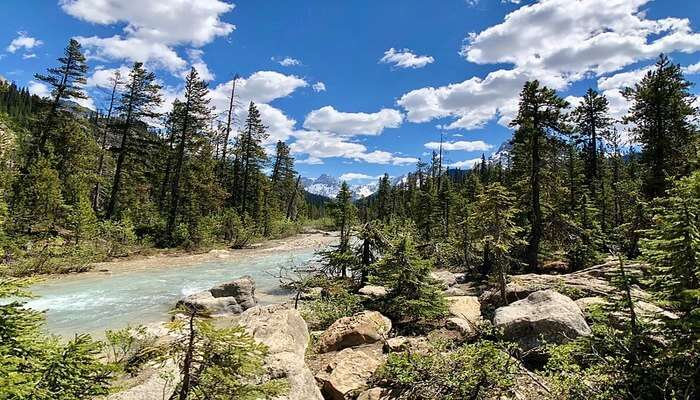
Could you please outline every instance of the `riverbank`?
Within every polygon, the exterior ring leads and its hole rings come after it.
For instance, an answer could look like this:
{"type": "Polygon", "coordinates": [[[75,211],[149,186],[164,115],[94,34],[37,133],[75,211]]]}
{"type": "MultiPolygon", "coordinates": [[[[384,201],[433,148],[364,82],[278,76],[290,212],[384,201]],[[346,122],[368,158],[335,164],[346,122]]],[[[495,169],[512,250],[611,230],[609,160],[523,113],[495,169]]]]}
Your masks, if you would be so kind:
{"type": "Polygon", "coordinates": [[[246,258],[255,256],[278,255],[283,256],[282,253],[303,250],[319,250],[336,242],[338,238],[337,232],[331,232],[317,230],[309,232],[278,239],[269,239],[242,249],[233,249],[222,246],[205,251],[197,251],[191,252],[175,249],[166,249],[156,254],[137,254],[123,258],[118,258],[108,261],[93,263],[88,271],[63,274],[54,274],[43,276],[47,280],[56,280],[77,275],[84,276],[109,274],[116,272],[126,272],[143,270],[155,267],[159,268],[184,266],[222,260],[236,261],[246,258]]]}

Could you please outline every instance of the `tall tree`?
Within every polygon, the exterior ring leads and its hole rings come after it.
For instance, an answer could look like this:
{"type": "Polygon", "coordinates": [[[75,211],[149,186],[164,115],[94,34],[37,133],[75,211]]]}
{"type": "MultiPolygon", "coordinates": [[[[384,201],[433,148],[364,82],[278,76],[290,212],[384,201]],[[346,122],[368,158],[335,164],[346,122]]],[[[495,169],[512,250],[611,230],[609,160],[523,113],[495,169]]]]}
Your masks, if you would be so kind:
{"type": "Polygon", "coordinates": [[[92,205],[93,210],[97,211],[100,200],[101,190],[101,179],[104,172],[104,165],[108,134],[112,126],[112,117],[118,94],[124,82],[121,76],[121,74],[118,69],[110,79],[112,86],[111,92],[107,109],[107,113],[104,118],[104,124],[102,127],[102,132],[100,143],[101,150],[98,161],[97,173],[98,179],[93,190],[92,205]]]}
{"type": "Polygon", "coordinates": [[[129,80],[126,84],[117,109],[120,113],[122,119],[120,123],[121,133],[121,140],[109,203],[106,212],[107,219],[112,217],[115,213],[121,187],[123,171],[129,150],[131,131],[137,123],[142,122],[144,118],[157,116],[155,109],[163,101],[159,92],[161,87],[156,82],[155,74],[146,70],[141,62],[135,62],[131,70],[129,80]]]}
{"type": "Polygon", "coordinates": [[[592,89],[588,89],[581,102],[574,110],[572,114],[576,126],[575,132],[576,138],[583,147],[585,152],[586,167],[585,172],[588,186],[594,196],[595,196],[599,182],[599,156],[598,151],[603,139],[608,137],[612,121],[608,114],[609,112],[608,100],[605,96],[592,89]]]}
{"type": "Polygon", "coordinates": [[[645,168],[644,191],[647,199],[663,196],[669,187],[670,179],[686,175],[691,171],[691,161],[697,157],[697,128],[692,125],[691,118],[697,115],[697,110],[694,106],[695,97],[690,91],[692,83],[684,78],[680,65],[671,63],[667,56],[662,54],[653,70],[647,72],[643,79],[633,87],[625,89],[623,93],[632,104],[629,113],[624,120],[635,125],[632,130],[635,139],[642,145],[642,163],[645,168]]]}
{"type": "Polygon", "coordinates": [[[87,81],[86,75],[88,70],[85,57],[82,52],[80,43],[76,39],[71,39],[64,51],[64,55],[58,58],[59,66],[55,67],[49,68],[46,75],[42,74],[35,74],[37,80],[47,83],[51,88],[51,101],[50,108],[44,123],[40,130],[36,149],[29,158],[30,164],[35,157],[44,154],[46,143],[50,134],[51,129],[53,129],[57,113],[62,102],[72,99],[85,99],[87,96],[82,87],[87,81]]]}
{"type": "Polygon", "coordinates": [[[181,108],[182,115],[178,116],[181,123],[176,132],[179,133],[179,137],[174,171],[174,175],[171,187],[170,205],[167,223],[167,234],[172,240],[172,234],[174,230],[181,200],[180,195],[181,181],[188,142],[197,135],[201,134],[201,130],[206,127],[211,117],[211,110],[209,106],[208,89],[208,84],[203,80],[199,78],[199,74],[193,66],[185,81],[185,99],[181,108]]]}
{"type": "Polygon", "coordinates": [[[521,190],[526,194],[527,213],[530,224],[526,254],[527,265],[532,272],[538,265],[538,257],[543,233],[542,194],[542,173],[548,149],[552,147],[556,135],[565,131],[563,110],[568,106],[567,102],[557,95],[555,91],[546,87],[540,87],[539,81],[532,81],[526,83],[521,93],[518,116],[512,121],[511,126],[517,127],[513,140],[514,166],[519,177],[521,190]]]}

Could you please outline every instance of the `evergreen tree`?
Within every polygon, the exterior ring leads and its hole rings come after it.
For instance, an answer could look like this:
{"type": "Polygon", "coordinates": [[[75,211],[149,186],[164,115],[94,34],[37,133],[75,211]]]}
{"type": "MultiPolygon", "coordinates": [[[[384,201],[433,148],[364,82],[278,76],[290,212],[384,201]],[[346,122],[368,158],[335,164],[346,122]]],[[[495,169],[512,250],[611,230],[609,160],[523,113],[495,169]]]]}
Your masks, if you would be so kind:
{"type": "Polygon", "coordinates": [[[525,254],[529,270],[534,271],[538,265],[538,258],[543,232],[544,218],[542,208],[542,192],[543,188],[542,175],[543,169],[548,161],[549,151],[556,144],[554,136],[566,131],[563,118],[563,110],[569,105],[551,89],[540,86],[538,80],[526,83],[521,93],[519,111],[511,126],[517,127],[513,140],[513,153],[515,173],[519,180],[519,190],[525,197],[526,212],[529,222],[528,242],[525,254]]]}
{"type": "Polygon", "coordinates": [[[586,165],[585,171],[587,184],[595,198],[599,183],[600,174],[598,149],[604,139],[608,137],[612,121],[608,114],[609,110],[607,97],[590,88],[583,97],[582,101],[574,110],[572,114],[575,125],[575,135],[578,142],[584,146],[586,165]]]}
{"type": "Polygon", "coordinates": [[[387,296],[383,299],[384,303],[382,311],[392,319],[403,322],[430,320],[436,319],[445,315],[447,311],[447,302],[438,283],[430,275],[432,268],[431,261],[419,258],[411,239],[408,235],[403,235],[393,245],[388,254],[377,263],[375,269],[374,281],[389,288],[387,296]]]}
{"type": "Polygon", "coordinates": [[[633,103],[625,121],[634,124],[632,132],[636,140],[640,143],[642,148],[642,163],[645,169],[644,186],[644,193],[647,199],[651,199],[663,196],[669,187],[669,180],[689,174],[693,168],[692,163],[697,156],[697,130],[689,120],[698,113],[694,105],[695,97],[690,91],[691,83],[684,78],[680,65],[672,64],[666,55],[661,55],[654,69],[647,72],[643,79],[633,87],[625,89],[624,96],[633,103]]]}
{"type": "Polygon", "coordinates": [[[125,86],[117,111],[121,114],[122,121],[120,121],[121,139],[111,191],[110,200],[106,212],[107,219],[112,217],[115,213],[121,188],[123,173],[127,156],[132,149],[130,141],[134,127],[145,118],[158,116],[154,109],[161,103],[162,99],[159,93],[160,87],[156,82],[155,74],[146,70],[141,62],[135,62],[131,70],[128,82],[125,86]]]}
{"type": "Polygon", "coordinates": [[[260,113],[252,101],[249,106],[248,114],[243,129],[238,138],[234,151],[238,165],[234,165],[234,174],[237,175],[236,180],[236,185],[232,191],[240,193],[238,207],[239,213],[254,216],[254,212],[255,204],[258,202],[256,186],[262,175],[261,171],[263,166],[267,161],[267,155],[261,143],[268,137],[266,129],[262,122],[260,113]]]}
{"type": "Polygon", "coordinates": [[[392,198],[391,189],[392,191],[389,175],[385,173],[380,179],[377,191],[377,219],[385,223],[389,222],[392,212],[392,198]]]}

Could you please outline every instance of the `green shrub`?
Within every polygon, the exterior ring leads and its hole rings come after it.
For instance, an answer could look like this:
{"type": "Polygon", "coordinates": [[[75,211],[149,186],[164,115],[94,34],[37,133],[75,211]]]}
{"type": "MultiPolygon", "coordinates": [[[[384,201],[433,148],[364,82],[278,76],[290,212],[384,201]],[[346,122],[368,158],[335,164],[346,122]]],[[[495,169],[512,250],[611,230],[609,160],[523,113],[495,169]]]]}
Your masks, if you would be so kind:
{"type": "Polygon", "coordinates": [[[513,385],[516,368],[516,361],[494,343],[489,341],[482,341],[463,346],[452,352],[435,351],[429,354],[424,354],[407,352],[390,354],[386,363],[375,374],[373,383],[392,390],[392,398],[400,400],[452,400],[497,398],[513,385]]]}
{"type": "Polygon", "coordinates": [[[309,325],[310,328],[316,330],[322,330],[327,328],[338,319],[356,314],[358,312],[362,311],[362,307],[360,297],[347,291],[345,288],[338,288],[333,290],[329,290],[330,294],[321,298],[314,300],[304,304],[301,311],[302,315],[309,325]]]}
{"type": "Polygon", "coordinates": [[[107,330],[105,333],[107,350],[109,359],[118,369],[131,374],[135,374],[144,363],[155,358],[161,352],[156,345],[157,340],[156,336],[148,332],[144,326],[138,326],[136,327],[129,327],[118,330],[107,330]]]}

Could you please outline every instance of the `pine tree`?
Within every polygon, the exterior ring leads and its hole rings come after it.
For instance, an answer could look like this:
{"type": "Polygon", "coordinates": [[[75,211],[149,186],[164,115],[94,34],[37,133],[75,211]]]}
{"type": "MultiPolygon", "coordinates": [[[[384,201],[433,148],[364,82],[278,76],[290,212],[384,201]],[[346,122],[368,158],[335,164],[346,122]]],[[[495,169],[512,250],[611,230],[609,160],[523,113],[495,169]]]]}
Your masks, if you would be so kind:
{"type": "Polygon", "coordinates": [[[598,149],[604,139],[608,137],[612,122],[608,114],[609,112],[608,99],[603,95],[601,95],[596,91],[590,88],[583,97],[582,101],[574,110],[572,114],[573,119],[576,126],[575,132],[575,136],[578,142],[583,145],[585,154],[586,166],[585,170],[586,178],[586,182],[594,197],[599,185],[600,174],[598,149]]]}
{"type": "Polygon", "coordinates": [[[379,181],[379,185],[377,191],[377,219],[385,223],[389,222],[392,212],[392,199],[391,192],[392,190],[389,175],[385,173],[379,181]]]}
{"type": "Polygon", "coordinates": [[[520,191],[527,197],[525,201],[529,223],[528,244],[526,250],[526,259],[529,270],[534,271],[538,265],[538,257],[543,234],[542,189],[543,191],[542,172],[548,161],[547,157],[549,149],[553,146],[554,136],[566,131],[563,119],[563,110],[569,105],[551,89],[540,86],[538,80],[526,83],[521,93],[519,111],[511,126],[517,127],[513,140],[513,147],[514,168],[519,179],[520,191]]]}
{"type": "Polygon", "coordinates": [[[645,169],[644,186],[644,193],[648,199],[664,196],[669,186],[669,180],[690,174],[692,167],[691,163],[697,156],[697,128],[691,124],[690,118],[697,115],[697,110],[694,106],[695,97],[690,91],[691,84],[683,75],[680,65],[672,64],[668,57],[662,54],[653,70],[647,72],[643,79],[633,87],[625,89],[623,93],[632,104],[629,114],[625,118],[625,122],[635,124],[632,132],[636,140],[642,145],[642,163],[645,169]]]}
{"type": "Polygon", "coordinates": [[[374,275],[371,280],[389,288],[389,292],[384,299],[383,312],[391,318],[400,322],[427,321],[436,319],[445,315],[447,310],[447,303],[438,284],[431,276],[432,265],[430,261],[419,258],[411,239],[408,235],[402,235],[393,245],[388,254],[378,262],[374,268],[374,275]]]}
{"type": "Polygon", "coordinates": [[[262,122],[260,113],[252,101],[249,106],[248,114],[242,131],[239,136],[234,150],[238,165],[234,165],[238,178],[236,179],[237,183],[233,193],[239,192],[240,199],[238,205],[239,213],[253,216],[255,204],[258,203],[256,185],[256,180],[262,176],[261,171],[263,166],[267,161],[267,155],[261,143],[268,137],[266,129],[262,122]]]}
{"type": "Polygon", "coordinates": [[[507,275],[511,265],[515,263],[512,254],[513,249],[523,242],[519,239],[522,229],[515,224],[516,211],[514,197],[500,183],[492,183],[484,188],[483,192],[478,195],[471,215],[473,220],[471,223],[479,240],[479,244],[482,249],[488,249],[490,260],[503,302],[507,305],[506,292],[507,275]]]}
{"type": "Polygon", "coordinates": [[[180,126],[175,127],[179,135],[175,163],[173,180],[171,185],[170,206],[168,216],[166,231],[168,238],[172,240],[172,234],[175,228],[176,221],[181,201],[182,201],[180,192],[181,181],[187,148],[190,141],[194,140],[196,135],[201,135],[201,131],[209,122],[211,110],[209,106],[208,91],[208,86],[206,82],[200,78],[195,68],[193,66],[185,81],[185,99],[181,109],[182,115],[179,116],[180,126]]]}
{"type": "Polygon", "coordinates": [[[122,122],[120,120],[121,140],[111,192],[110,200],[106,212],[107,219],[112,217],[115,213],[121,188],[123,171],[131,145],[130,141],[135,125],[142,122],[144,118],[157,116],[155,109],[162,101],[159,91],[160,87],[156,82],[155,74],[146,70],[141,62],[135,62],[131,71],[128,83],[126,84],[117,109],[121,114],[122,122]]]}
{"type": "Polygon", "coordinates": [[[55,67],[49,68],[46,75],[38,74],[34,77],[40,81],[47,83],[51,89],[51,101],[50,108],[40,132],[36,149],[36,153],[28,159],[30,164],[37,155],[45,155],[45,147],[51,131],[54,127],[55,119],[62,102],[72,99],[84,99],[88,97],[83,91],[82,87],[87,81],[86,75],[88,70],[85,57],[82,52],[80,43],[74,39],[70,39],[63,56],[58,58],[59,66],[55,67]]]}

